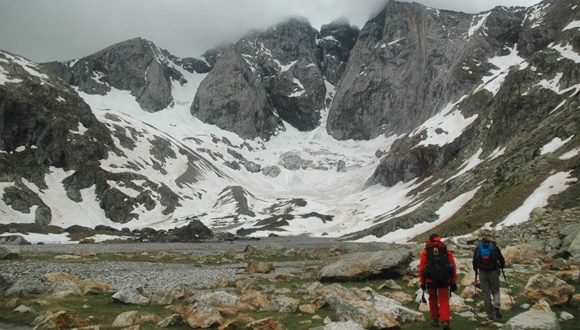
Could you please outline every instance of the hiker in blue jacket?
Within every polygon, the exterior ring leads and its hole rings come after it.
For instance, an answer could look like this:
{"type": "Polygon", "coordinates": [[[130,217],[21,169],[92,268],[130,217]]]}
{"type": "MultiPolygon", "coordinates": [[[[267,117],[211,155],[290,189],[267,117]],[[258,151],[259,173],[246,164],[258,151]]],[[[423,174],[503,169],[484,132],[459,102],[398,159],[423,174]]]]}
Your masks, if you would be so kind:
{"type": "Polygon", "coordinates": [[[483,298],[485,311],[487,315],[487,322],[494,322],[494,315],[498,319],[502,318],[500,306],[500,270],[503,270],[505,266],[505,260],[499,248],[495,239],[488,235],[481,237],[474,252],[473,259],[473,268],[477,277],[479,276],[483,298]]]}

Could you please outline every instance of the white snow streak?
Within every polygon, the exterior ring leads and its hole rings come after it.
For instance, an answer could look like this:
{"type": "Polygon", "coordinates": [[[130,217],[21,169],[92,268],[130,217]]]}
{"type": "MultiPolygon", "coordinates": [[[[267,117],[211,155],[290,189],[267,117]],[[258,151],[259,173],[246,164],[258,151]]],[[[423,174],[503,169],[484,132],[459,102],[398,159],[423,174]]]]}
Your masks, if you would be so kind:
{"type": "Polygon", "coordinates": [[[560,138],[556,137],[553,139],[548,143],[541,148],[541,155],[543,155],[554,152],[571,140],[574,136],[572,136],[565,140],[561,140],[560,138]]]}
{"type": "Polygon", "coordinates": [[[520,207],[510,214],[496,226],[497,229],[501,229],[505,226],[509,226],[523,223],[529,220],[529,216],[533,209],[537,207],[543,207],[547,205],[549,197],[560,193],[566,190],[569,184],[578,180],[574,177],[570,177],[571,171],[569,172],[559,172],[547,178],[526,200],[520,207]]]}
{"type": "Polygon", "coordinates": [[[436,145],[442,146],[451,142],[461,135],[464,129],[467,127],[477,119],[477,115],[467,118],[463,116],[461,112],[456,107],[467,96],[464,96],[456,102],[451,102],[436,115],[429,119],[411,133],[411,136],[415,136],[426,130],[427,137],[418,143],[415,147],[421,146],[436,145]]]}
{"type": "Polygon", "coordinates": [[[373,235],[368,236],[356,241],[359,242],[371,242],[376,241],[394,243],[408,243],[409,240],[416,236],[429,231],[430,230],[443,223],[449,219],[474,197],[480,187],[478,187],[457,197],[451,201],[445,203],[439,210],[434,213],[440,217],[435,222],[425,222],[419,223],[408,229],[399,229],[379,238],[373,235]]]}

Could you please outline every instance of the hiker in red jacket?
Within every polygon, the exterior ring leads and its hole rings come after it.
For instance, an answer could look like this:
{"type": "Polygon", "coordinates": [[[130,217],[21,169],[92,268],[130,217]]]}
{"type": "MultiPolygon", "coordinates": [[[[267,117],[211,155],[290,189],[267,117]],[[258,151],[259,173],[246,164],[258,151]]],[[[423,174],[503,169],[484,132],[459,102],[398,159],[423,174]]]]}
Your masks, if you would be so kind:
{"type": "Polygon", "coordinates": [[[432,320],[432,325],[438,327],[440,320],[444,329],[450,329],[450,314],[449,299],[450,291],[453,292],[457,290],[457,274],[455,261],[452,252],[448,250],[445,243],[441,241],[441,237],[436,234],[432,234],[426,244],[421,256],[419,268],[419,274],[422,291],[428,290],[429,298],[430,315],[432,320]]]}

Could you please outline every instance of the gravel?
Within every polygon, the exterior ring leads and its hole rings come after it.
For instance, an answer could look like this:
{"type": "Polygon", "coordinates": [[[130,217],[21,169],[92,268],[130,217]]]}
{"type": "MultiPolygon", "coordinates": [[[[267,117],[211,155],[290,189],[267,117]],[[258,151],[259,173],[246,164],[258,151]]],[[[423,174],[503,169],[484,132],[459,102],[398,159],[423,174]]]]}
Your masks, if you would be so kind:
{"type": "MultiPolygon", "coordinates": [[[[28,260],[1,264],[0,273],[6,280],[13,282],[24,279],[39,282],[42,276],[48,273],[64,273],[74,275],[80,280],[96,279],[111,284],[117,290],[127,286],[143,286],[147,292],[167,291],[181,284],[191,285],[200,288],[206,288],[216,284],[224,277],[230,280],[238,280],[249,276],[240,272],[247,266],[245,262],[223,265],[209,265],[150,262],[125,261],[73,262],[54,262],[46,261],[40,262],[28,260]]],[[[30,245],[20,246],[21,254],[48,253],[66,254],[76,251],[90,251],[97,254],[108,253],[147,253],[151,255],[157,255],[165,252],[186,257],[194,254],[201,255],[212,255],[228,250],[238,253],[242,253],[248,244],[260,248],[269,248],[286,249],[295,248],[304,249],[330,247],[345,244],[331,239],[316,239],[300,237],[283,238],[278,237],[258,240],[208,243],[130,243],[75,245],[30,245]]],[[[280,262],[274,263],[277,269],[275,273],[266,276],[275,276],[279,274],[289,274],[301,272],[304,266],[312,262],[300,261],[302,262],[280,262]]]]}

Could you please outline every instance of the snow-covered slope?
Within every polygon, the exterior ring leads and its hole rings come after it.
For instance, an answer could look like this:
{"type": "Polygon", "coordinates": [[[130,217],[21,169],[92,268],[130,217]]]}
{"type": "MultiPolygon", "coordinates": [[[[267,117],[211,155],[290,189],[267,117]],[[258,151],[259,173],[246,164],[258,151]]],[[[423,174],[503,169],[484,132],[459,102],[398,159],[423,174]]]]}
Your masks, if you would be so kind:
{"type": "MultiPolygon", "coordinates": [[[[63,64],[52,63],[49,70],[7,52],[0,53],[0,166],[3,172],[0,182],[0,224],[19,223],[51,224],[65,228],[70,226],[171,229],[197,219],[213,229],[254,236],[279,235],[300,235],[342,237],[364,241],[404,242],[434,229],[441,233],[462,234],[490,224],[499,228],[525,222],[535,207],[574,207],[578,205],[580,77],[579,18],[568,22],[551,22],[561,10],[576,11],[563,0],[555,4],[508,11],[500,8],[480,15],[468,15],[448,32],[477,53],[479,58],[451,63],[455,71],[443,73],[431,93],[435,94],[448,83],[442,78],[455,79],[444,97],[451,101],[429,100],[436,105],[418,116],[407,109],[397,109],[396,116],[380,112],[381,98],[394,92],[390,85],[375,84],[364,61],[374,61],[376,78],[382,69],[374,56],[400,55],[407,39],[399,36],[391,43],[362,42],[353,47],[358,63],[349,63],[347,73],[352,75],[338,84],[337,70],[331,80],[321,76],[326,93],[316,128],[300,131],[287,122],[268,139],[248,139],[206,123],[191,114],[193,101],[203,79],[212,73],[198,73],[165,51],[160,51],[150,42],[135,38],[128,43],[144,48],[147,61],[137,61],[131,68],[131,88],[119,89],[125,82],[119,62],[128,45],[108,48],[84,59],[63,64]],[[336,95],[343,94],[342,100],[360,100],[359,94],[350,95],[349,87],[357,90],[374,110],[362,106],[351,113],[360,123],[344,122],[346,117],[332,115],[336,95]],[[520,17],[522,26],[509,28],[521,32],[520,40],[489,39],[498,30],[488,21],[501,18],[512,23],[520,17]],[[368,140],[338,140],[329,133],[329,120],[362,136],[378,136],[368,140]],[[380,134],[383,119],[400,128],[416,124],[405,132],[380,134]],[[82,73],[82,83],[69,85],[77,71],[82,73]],[[162,85],[164,102],[158,103],[156,84],[162,85]],[[164,103],[163,109],[149,107],[164,103]]],[[[278,101],[291,77],[275,69],[288,64],[264,57],[283,48],[267,49],[264,43],[254,59],[244,52],[244,63],[262,63],[265,76],[255,75],[265,87],[273,79],[279,79],[278,101]]],[[[423,18],[445,22],[445,15],[418,5],[400,4],[394,8],[423,18]]],[[[389,23],[385,18],[372,20],[362,32],[365,39],[378,22],[389,23]]],[[[279,47],[272,28],[268,35],[271,47],[279,47]]],[[[428,73],[438,72],[435,66],[422,68],[428,73]]],[[[435,44],[430,56],[440,51],[435,44]]]]}

